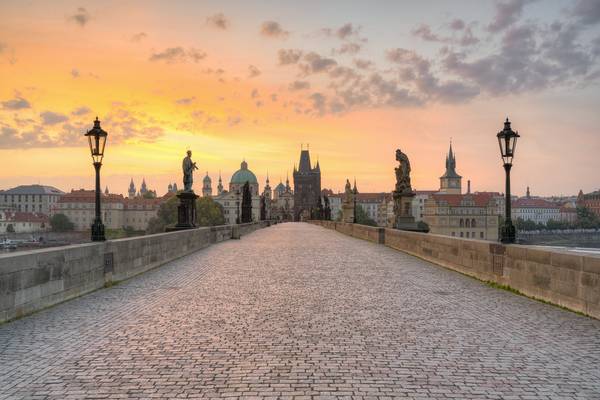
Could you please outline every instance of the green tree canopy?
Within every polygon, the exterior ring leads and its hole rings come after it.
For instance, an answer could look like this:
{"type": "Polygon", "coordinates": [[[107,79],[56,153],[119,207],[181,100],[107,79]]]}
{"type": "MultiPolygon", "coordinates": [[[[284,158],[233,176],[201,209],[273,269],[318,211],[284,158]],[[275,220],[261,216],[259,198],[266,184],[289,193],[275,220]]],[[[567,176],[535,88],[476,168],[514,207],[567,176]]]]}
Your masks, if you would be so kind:
{"type": "Polygon", "coordinates": [[[372,219],[371,219],[361,206],[357,203],[355,212],[356,220],[355,222],[358,224],[373,226],[377,226],[377,222],[372,219]]]}
{"type": "Polygon", "coordinates": [[[69,219],[66,215],[60,213],[53,215],[50,219],[50,224],[53,232],[62,232],[71,231],[74,229],[74,225],[69,219]]]}
{"type": "MultiPolygon", "coordinates": [[[[198,226],[208,226],[223,225],[225,221],[224,215],[222,207],[211,198],[207,197],[202,197],[196,200],[197,222],[198,226]]],[[[176,196],[161,204],[157,213],[157,217],[150,219],[146,233],[155,233],[164,232],[166,227],[175,225],[177,222],[177,207],[180,201],[176,196]]]]}

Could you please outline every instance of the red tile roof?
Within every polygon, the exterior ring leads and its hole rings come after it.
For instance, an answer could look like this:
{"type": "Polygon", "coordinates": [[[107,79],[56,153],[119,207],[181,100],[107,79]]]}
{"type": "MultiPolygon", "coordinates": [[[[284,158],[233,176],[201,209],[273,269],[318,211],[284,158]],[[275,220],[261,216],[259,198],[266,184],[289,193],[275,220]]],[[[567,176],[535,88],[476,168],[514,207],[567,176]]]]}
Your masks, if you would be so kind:
{"type": "Polygon", "coordinates": [[[549,208],[556,209],[561,207],[544,199],[537,198],[533,198],[523,197],[511,202],[513,208],[543,208],[547,209],[549,208]]]}
{"type": "Polygon", "coordinates": [[[473,200],[475,207],[487,207],[492,199],[493,201],[494,194],[490,192],[478,192],[480,193],[466,194],[442,194],[438,193],[431,196],[438,204],[443,202],[447,202],[449,206],[455,207],[464,206],[469,206],[463,203],[466,201],[473,200]]]}

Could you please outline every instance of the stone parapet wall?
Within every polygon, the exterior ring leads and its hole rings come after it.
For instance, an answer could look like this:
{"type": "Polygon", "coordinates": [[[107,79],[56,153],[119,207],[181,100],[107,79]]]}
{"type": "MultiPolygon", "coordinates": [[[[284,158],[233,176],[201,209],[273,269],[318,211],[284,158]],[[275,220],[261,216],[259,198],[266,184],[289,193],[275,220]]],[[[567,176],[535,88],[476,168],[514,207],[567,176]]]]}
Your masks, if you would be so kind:
{"type": "Polygon", "coordinates": [[[337,223],[330,221],[311,221],[311,223],[329,228],[354,237],[373,241],[374,229],[382,229],[383,240],[378,242],[387,246],[416,256],[447,268],[484,280],[511,287],[528,296],[553,303],[600,319],[600,256],[588,254],[580,254],[532,246],[514,245],[504,245],[499,243],[390,229],[369,227],[355,224],[337,223]]]}
{"type": "MultiPolygon", "coordinates": [[[[131,277],[208,246],[232,238],[233,225],[208,227],[91,243],[13,253],[0,254],[0,322],[16,318],[92,291],[102,287],[131,277]]],[[[239,225],[242,235],[270,225],[270,220],[239,225]]]]}

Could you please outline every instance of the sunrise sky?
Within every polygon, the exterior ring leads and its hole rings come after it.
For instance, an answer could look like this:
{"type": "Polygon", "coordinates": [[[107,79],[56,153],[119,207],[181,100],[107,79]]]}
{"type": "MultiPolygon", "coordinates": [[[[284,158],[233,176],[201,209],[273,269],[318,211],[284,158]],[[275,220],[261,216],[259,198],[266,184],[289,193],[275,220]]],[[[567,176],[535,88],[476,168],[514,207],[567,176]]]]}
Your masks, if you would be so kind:
{"type": "Polygon", "coordinates": [[[590,191],[600,188],[600,0],[559,1],[309,1],[13,1],[0,1],[0,189],[31,183],[51,184],[65,190],[93,186],[93,165],[83,135],[97,115],[109,134],[101,181],[116,193],[125,193],[131,177],[139,184],[142,178],[161,195],[170,181],[181,185],[180,164],[188,147],[201,169],[196,176],[196,191],[200,191],[201,178],[208,170],[214,186],[220,169],[225,185],[244,157],[263,185],[268,170],[273,187],[298,161],[301,143],[309,143],[313,160],[320,159],[324,187],[342,191],[345,179],[356,177],[360,192],[393,190],[396,147],[411,157],[413,186],[417,189],[438,189],[450,138],[457,155],[457,172],[472,182],[473,189],[502,191],[504,177],[495,136],[507,115],[521,135],[513,170],[513,192],[521,195],[529,184],[533,194],[576,194],[579,190],[590,191]]]}

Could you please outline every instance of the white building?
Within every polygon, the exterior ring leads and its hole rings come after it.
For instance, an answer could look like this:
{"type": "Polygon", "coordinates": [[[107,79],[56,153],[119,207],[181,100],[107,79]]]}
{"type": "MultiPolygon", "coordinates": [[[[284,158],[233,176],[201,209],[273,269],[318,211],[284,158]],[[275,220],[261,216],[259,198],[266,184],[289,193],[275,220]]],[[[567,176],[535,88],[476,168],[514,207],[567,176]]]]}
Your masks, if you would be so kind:
{"type": "Polygon", "coordinates": [[[4,191],[0,191],[0,209],[17,211],[21,212],[42,213],[48,215],[50,214],[53,206],[57,203],[59,199],[64,193],[60,190],[52,186],[34,185],[23,185],[4,191]]]}
{"type": "Polygon", "coordinates": [[[11,233],[30,233],[46,231],[50,229],[49,219],[47,215],[42,213],[34,213],[5,210],[0,210],[0,234],[11,233]]]}
{"type": "Polygon", "coordinates": [[[231,178],[228,191],[223,191],[213,199],[222,206],[226,224],[236,224],[241,217],[242,190],[244,185],[248,182],[252,198],[252,221],[260,221],[260,202],[259,185],[256,176],[252,171],[248,169],[247,161],[243,161],[239,170],[234,173],[231,178]]]}
{"type": "Polygon", "coordinates": [[[560,221],[564,218],[561,214],[561,206],[559,205],[540,198],[531,197],[528,188],[526,196],[512,201],[511,215],[514,222],[519,218],[520,218],[526,221],[529,220],[538,223],[547,224],[548,220],[560,221]]]}

